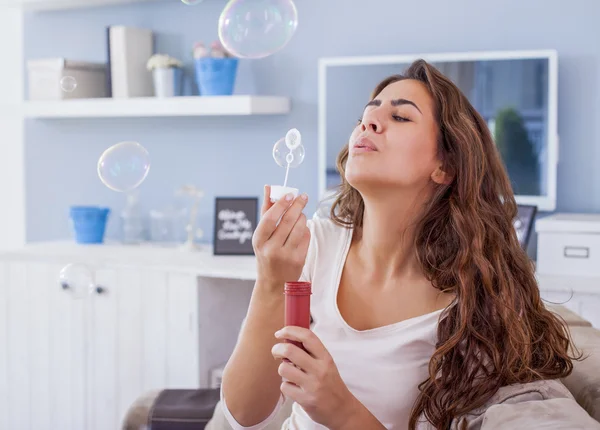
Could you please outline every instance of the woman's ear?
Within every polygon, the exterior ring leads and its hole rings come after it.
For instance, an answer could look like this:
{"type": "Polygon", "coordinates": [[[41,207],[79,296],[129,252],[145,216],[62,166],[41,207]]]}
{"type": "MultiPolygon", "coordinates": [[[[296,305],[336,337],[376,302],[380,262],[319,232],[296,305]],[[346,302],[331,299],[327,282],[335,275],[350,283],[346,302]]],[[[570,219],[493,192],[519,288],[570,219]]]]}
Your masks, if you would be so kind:
{"type": "Polygon", "coordinates": [[[436,184],[441,185],[448,185],[452,182],[453,178],[453,176],[443,170],[441,166],[440,166],[432,173],[431,178],[436,184]]]}

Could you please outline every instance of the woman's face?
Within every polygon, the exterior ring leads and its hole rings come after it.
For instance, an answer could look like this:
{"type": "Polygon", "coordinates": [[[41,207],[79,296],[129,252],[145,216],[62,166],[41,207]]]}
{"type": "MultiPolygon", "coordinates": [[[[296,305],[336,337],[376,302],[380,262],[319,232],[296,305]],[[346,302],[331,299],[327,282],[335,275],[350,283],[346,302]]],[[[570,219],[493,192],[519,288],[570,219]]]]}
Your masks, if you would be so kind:
{"type": "Polygon", "coordinates": [[[432,181],[442,184],[446,179],[441,169],[437,144],[439,128],[434,116],[434,102],[426,87],[419,81],[407,79],[389,84],[365,107],[362,118],[350,137],[349,146],[349,154],[346,166],[345,175],[349,184],[361,192],[374,187],[378,188],[412,190],[423,189],[432,181]]]}

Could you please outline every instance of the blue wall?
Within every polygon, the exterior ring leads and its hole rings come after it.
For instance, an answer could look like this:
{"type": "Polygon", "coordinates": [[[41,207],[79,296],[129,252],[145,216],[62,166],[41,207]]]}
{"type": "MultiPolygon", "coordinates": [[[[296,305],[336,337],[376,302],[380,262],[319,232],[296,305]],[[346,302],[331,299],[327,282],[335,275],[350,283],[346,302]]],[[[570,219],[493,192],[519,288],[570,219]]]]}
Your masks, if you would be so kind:
{"type": "MultiPolygon", "coordinates": [[[[596,47],[600,32],[597,28],[600,3],[593,0],[578,0],[568,7],[560,0],[507,0],[492,3],[475,0],[420,2],[373,0],[350,7],[347,0],[316,1],[298,0],[299,26],[295,37],[285,50],[266,59],[241,62],[237,92],[291,96],[293,104],[292,113],[285,116],[206,118],[27,121],[26,126],[28,240],[44,240],[70,237],[66,214],[71,204],[106,204],[118,212],[124,203],[124,196],[110,191],[99,182],[95,168],[98,157],[107,146],[125,140],[137,140],[150,151],[153,161],[151,172],[140,191],[145,209],[164,207],[171,201],[174,188],[190,182],[205,188],[206,194],[200,216],[201,227],[208,232],[212,229],[212,203],[214,195],[253,196],[262,194],[262,184],[282,182],[284,172],[271,159],[272,144],[292,126],[302,131],[307,154],[304,164],[291,173],[290,182],[311,195],[314,209],[317,185],[317,59],[327,56],[392,54],[476,50],[557,49],[559,53],[559,128],[561,143],[558,183],[558,210],[574,212],[600,211],[600,153],[596,142],[600,137],[600,51],[596,47]]],[[[77,60],[105,61],[105,26],[122,24],[153,28],[157,34],[157,51],[185,58],[189,68],[191,47],[197,39],[209,43],[216,38],[217,20],[225,0],[207,0],[193,8],[172,0],[107,8],[27,14],[25,24],[25,58],[62,57],[77,60]]],[[[114,237],[119,226],[114,213],[109,228],[110,235],[114,237]]]]}

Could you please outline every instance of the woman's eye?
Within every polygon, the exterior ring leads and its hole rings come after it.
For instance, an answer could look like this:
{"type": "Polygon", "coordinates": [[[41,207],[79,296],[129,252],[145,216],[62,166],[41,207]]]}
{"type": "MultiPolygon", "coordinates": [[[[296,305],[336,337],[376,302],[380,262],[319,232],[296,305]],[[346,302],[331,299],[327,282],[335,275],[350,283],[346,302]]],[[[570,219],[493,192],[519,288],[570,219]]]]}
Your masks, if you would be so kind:
{"type": "Polygon", "coordinates": [[[357,121],[357,125],[362,123],[363,119],[361,118],[360,117],[357,121]]]}
{"type": "Polygon", "coordinates": [[[395,121],[402,122],[407,122],[410,120],[407,118],[396,115],[394,115],[392,116],[395,121]]]}

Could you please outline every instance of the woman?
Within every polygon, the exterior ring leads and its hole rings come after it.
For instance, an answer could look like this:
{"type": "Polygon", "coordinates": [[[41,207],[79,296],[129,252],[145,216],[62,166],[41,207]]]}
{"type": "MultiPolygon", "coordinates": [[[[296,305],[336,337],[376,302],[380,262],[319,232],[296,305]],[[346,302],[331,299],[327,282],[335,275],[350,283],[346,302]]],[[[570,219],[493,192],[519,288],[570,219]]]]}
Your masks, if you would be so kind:
{"type": "MultiPolygon", "coordinates": [[[[224,371],[222,391],[226,414],[234,428],[263,428],[286,397],[296,402],[285,429],[413,429],[424,420],[434,429],[447,429],[461,417],[494,400],[501,387],[566,377],[572,371],[568,334],[559,320],[542,305],[530,261],[518,242],[512,223],[518,213],[511,185],[485,122],[455,85],[426,62],[418,60],[402,75],[387,78],[376,87],[346,146],[337,159],[343,181],[328,220],[307,221],[302,212],[308,197],[269,203],[267,186],[262,218],[253,239],[258,265],[258,276],[245,323],[234,352],[224,371]],[[283,326],[283,282],[301,278],[313,282],[311,330],[283,326]],[[302,341],[308,352],[282,340],[302,341]]],[[[568,397],[557,380],[547,389],[568,397]]]]}

